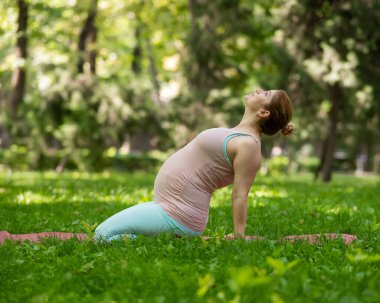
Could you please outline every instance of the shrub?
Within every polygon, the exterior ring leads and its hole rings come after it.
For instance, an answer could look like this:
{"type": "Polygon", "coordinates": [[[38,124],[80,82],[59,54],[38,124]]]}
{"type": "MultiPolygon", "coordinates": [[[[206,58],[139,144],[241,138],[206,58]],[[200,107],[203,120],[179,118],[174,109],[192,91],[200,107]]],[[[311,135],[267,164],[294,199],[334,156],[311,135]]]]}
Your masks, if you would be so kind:
{"type": "Polygon", "coordinates": [[[276,156],[269,159],[265,161],[265,162],[267,169],[269,175],[277,175],[283,173],[287,173],[288,167],[290,162],[288,157],[281,155],[280,156],[276,156]]]}
{"type": "Polygon", "coordinates": [[[303,157],[299,158],[297,162],[298,166],[298,170],[302,171],[313,172],[316,170],[320,162],[320,160],[318,157],[312,156],[308,156],[310,157],[303,157]]]}

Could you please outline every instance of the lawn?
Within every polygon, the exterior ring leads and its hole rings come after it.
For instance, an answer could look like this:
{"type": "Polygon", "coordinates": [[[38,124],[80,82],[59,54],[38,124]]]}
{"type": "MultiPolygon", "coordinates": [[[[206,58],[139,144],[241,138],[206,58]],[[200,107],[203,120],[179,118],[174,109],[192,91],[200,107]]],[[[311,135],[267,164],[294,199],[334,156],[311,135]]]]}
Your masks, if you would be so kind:
{"type": "MultiPolygon", "coordinates": [[[[269,177],[258,176],[250,194],[249,201],[247,233],[267,237],[264,241],[248,242],[241,240],[228,241],[216,238],[209,241],[198,238],[176,238],[166,235],[154,238],[140,236],[135,240],[116,241],[111,244],[98,244],[88,241],[46,239],[40,243],[14,243],[7,241],[0,247],[0,302],[271,302],[275,303],[286,302],[380,302],[380,178],[360,179],[347,176],[338,176],[328,185],[313,182],[310,175],[269,177]],[[356,234],[360,238],[348,247],[340,240],[322,241],[318,246],[302,242],[280,243],[274,241],[282,236],[297,234],[330,233],[331,232],[356,234]]],[[[154,175],[110,173],[96,174],[66,173],[58,176],[53,173],[1,173],[0,178],[0,229],[15,233],[55,231],[91,232],[100,223],[111,215],[131,205],[152,200],[154,175]]],[[[203,235],[219,236],[233,232],[230,187],[214,192],[208,225],[203,235]]]]}

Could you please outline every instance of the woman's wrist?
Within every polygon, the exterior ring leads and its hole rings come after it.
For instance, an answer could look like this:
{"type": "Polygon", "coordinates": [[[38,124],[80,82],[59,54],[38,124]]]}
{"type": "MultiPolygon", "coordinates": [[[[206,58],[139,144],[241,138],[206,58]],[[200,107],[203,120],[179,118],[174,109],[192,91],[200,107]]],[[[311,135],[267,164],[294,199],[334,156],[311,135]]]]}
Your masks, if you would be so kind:
{"type": "Polygon", "coordinates": [[[245,238],[245,235],[243,234],[239,234],[241,233],[237,234],[236,233],[234,234],[229,234],[225,235],[225,238],[228,239],[236,239],[245,238]]]}
{"type": "Polygon", "coordinates": [[[234,230],[234,234],[237,235],[243,235],[244,237],[245,231],[245,224],[238,224],[240,225],[235,226],[234,230]]]}
{"type": "Polygon", "coordinates": [[[242,233],[236,233],[234,234],[235,238],[244,238],[245,237],[244,232],[242,233]]]}

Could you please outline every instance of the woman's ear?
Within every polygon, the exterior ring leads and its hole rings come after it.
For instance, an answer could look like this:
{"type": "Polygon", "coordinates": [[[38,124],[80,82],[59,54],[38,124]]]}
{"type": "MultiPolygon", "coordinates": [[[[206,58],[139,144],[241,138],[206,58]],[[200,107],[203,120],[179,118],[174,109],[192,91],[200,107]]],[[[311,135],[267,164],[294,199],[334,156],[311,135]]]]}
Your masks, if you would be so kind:
{"type": "Polygon", "coordinates": [[[262,118],[267,119],[270,115],[270,111],[265,109],[261,109],[257,111],[257,116],[261,117],[262,118]]]}

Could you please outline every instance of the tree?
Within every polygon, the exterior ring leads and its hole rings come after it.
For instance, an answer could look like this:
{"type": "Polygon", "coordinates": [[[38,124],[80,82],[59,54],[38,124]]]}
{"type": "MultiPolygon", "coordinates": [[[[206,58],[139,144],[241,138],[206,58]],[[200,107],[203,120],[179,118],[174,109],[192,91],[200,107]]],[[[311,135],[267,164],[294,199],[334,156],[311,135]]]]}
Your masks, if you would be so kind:
{"type": "MultiPolygon", "coordinates": [[[[321,164],[315,175],[318,175],[320,169],[323,173],[323,180],[327,182],[330,180],[333,167],[333,159],[337,142],[344,144],[345,138],[342,134],[352,126],[353,118],[357,119],[354,113],[358,103],[355,97],[355,91],[359,90],[369,82],[362,81],[360,69],[360,54],[363,49],[352,38],[353,33],[357,34],[362,44],[374,30],[374,20],[378,15],[374,1],[368,1],[365,5],[360,1],[345,2],[341,1],[318,1],[304,0],[302,1],[288,3],[283,11],[282,28],[285,34],[284,44],[296,63],[296,67],[292,70],[292,74],[301,70],[305,71],[314,81],[308,83],[301,77],[294,77],[295,81],[291,85],[296,86],[301,92],[306,105],[314,110],[314,117],[308,123],[314,125],[314,129],[324,129],[324,141],[321,156],[321,164]],[[318,108],[327,102],[329,110],[327,127],[321,128],[315,116],[318,116],[318,108]],[[371,21],[362,20],[364,15],[371,21]],[[368,22],[372,29],[368,29],[368,22]],[[349,121],[345,118],[349,116],[349,121]]],[[[360,127],[356,121],[356,128],[360,127]]]]}
{"type": "Polygon", "coordinates": [[[28,40],[27,35],[28,13],[28,5],[25,0],[17,0],[18,12],[18,26],[16,34],[17,36],[16,49],[15,51],[17,64],[14,69],[12,77],[12,93],[10,99],[11,116],[15,117],[17,116],[18,109],[24,98],[25,93],[26,81],[26,72],[27,48],[28,40]]]}
{"type": "Polygon", "coordinates": [[[84,63],[87,57],[90,67],[90,72],[95,75],[96,71],[96,57],[97,51],[96,51],[97,29],[96,23],[97,9],[97,0],[91,0],[89,8],[87,17],[84,24],[79,37],[78,44],[79,57],[78,61],[77,66],[78,73],[84,73],[84,63]]]}

